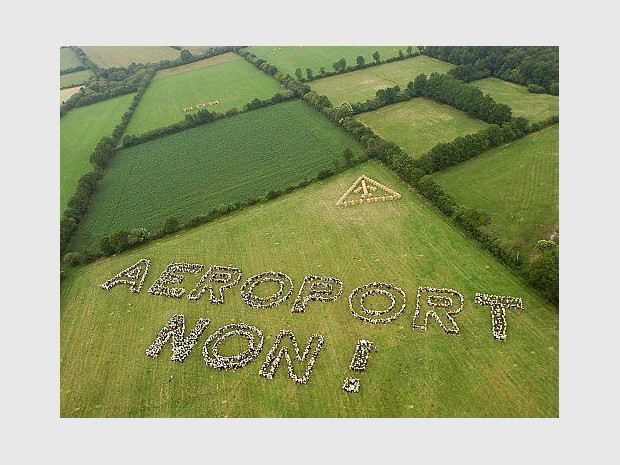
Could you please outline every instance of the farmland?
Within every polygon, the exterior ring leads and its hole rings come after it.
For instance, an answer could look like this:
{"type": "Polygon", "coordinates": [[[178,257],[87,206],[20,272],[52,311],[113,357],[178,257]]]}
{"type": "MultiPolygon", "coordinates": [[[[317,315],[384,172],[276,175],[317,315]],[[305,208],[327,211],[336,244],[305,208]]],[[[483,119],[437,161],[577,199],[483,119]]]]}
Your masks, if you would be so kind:
{"type": "Polygon", "coordinates": [[[68,74],[62,75],[60,77],[60,86],[61,88],[79,85],[84,83],[93,75],[92,71],[88,70],[83,70],[85,71],[80,71],[68,74]]]}
{"type": "Polygon", "coordinates": [[[264,99],[272,97],[276,93],[283,90],[276,81],[256,69],[235,53],[228,53],[222,55],[158,72],[143,97],[127,129],[127,134],[140,134],[149,130],[169,125],[184,119],[183,108],[193,106],[200,102],[219,101],[218,106],[208,106],[207,109],[223,113],[234,107],[240,108],[254,98],[264,99]]]}
{"type": "Polygon", "coordinates": [[[61,71],[66,69],[73,68],[77,67],[82,65],[81,61],[80,61],[73,51],[69,48],[64,47],[60,49],[60,69],[61,71]]]}
{"type": "MultiPolygon", "coordinates": [[[[316,75],[322,66],[327,70],[333,70],[332,64],[344,57],[349,65],[355,65],[357,57],[361,55],[368,62],[373,61],[372,55],[375,51],[379,51],[381,60],[397,56],[399,48],[406,52],[406,46],[281,46],[255,46],[247,48],[249,51],[264,59],[284,74],[294,75],[296,69],[300,68],[305,76],[306,68],[310,68],[316,75]]],[[[414,46],[414,51],[418,50],[414,46]]]]}
{"type": "MultiPolygon", "coordinates": [[[[406,187],[393,174],[372,161],[268,203],[254,206],[229,216],[131,251],[71,270],[60,286],[60,417],[557,417],[559,413],[558,312],[406,187]],[[291,301],[269,310],[257,311],[243,304],[238,286],[225,293],[226,304],[216,307],[203,298],[200,302],[149,296],[146,291],[167,264],[174,261],[238,266],[246,277],[271,269],[285,272],[292,278],[296,292],[305,274],[336,276],[344,282],[344,295],[334,303],[311,302],[304,314],[291,315],[291,301]],[[239,321],[257,326],[265,333],[265,346],[257,360],[239,371],[219,371],[206,366],[200,351],[207,337],[224,324],[239,321]],[[307,386],[297,386],[287,376],[284,360],[272,381],[257,376],[277,332],[284,328],[294,331],[302,351],[312,332],[323,335],[326,340],[307,386]],[[356,287],[374,280],[395,284],[407,293],[407,310],[397,321],[386,325],[369,325],[352,317],[346,296],[356,287]],[[462,334],[445,335],[431,318],[426,333],[412,330],[415,293],[418,286],[451,287],[464,295],[465,306],[456,318],[462,334]],[[177,312],[186,315],[188,332],[202,316],[212,321],[187,360],[183,364],[171,361],[169,345],[155,361],[144,353],[169,318],[177,312]],[[402,193],[401,200],[336,208],[335,201],[362,173],[402,193]],[[523,297],[524,312],[507,311],[507,340],[502,342],[492,339],[490,311],[473,304],[476,291],[523,297]],[[132,295],[124,285],[105,292],[97,285],[143,257],[153,261],[143,292],[132,295]],[[348,369],[357,339],[367,338],[377,344],[365,373],[354,374],[348,369]],[[361,379],[361,391],[356,395],[342,393],[343,378],[353,374],[361,379]]],[[[182,286],[191,290],[199,277],[186,274],[182,286]]],[[[228,181],[235,182],[241,178],[230,166],[228,181]]],[[[217,125],[207,125],[205,134],[218,132],[217,125]]],[[[221,346],[227,354],[233,349],[229,340],[221,346]]],[[[155,198],[165,206],[166,196],[163,191],[155,198]]],[[[141,186],[134,184],[134,194],[142,197],[141,186]]],[[[140,155],[123,153],[119,160],[140,155]]],[[[147,167],[142,159],[135,166],[147,167]]],[[[274,131],[267,138],[278,137],[274,131]]]]}
{"type": "Polygon", "coordinates": [[[60,90],[60,104],[61,104],[66,101],[73,95],[78,92],[79,92],[82,87],[83,86],[79,85],[77,86],[65,88],[60,90]]]}
{"type": "Polygon", "coordinates": [[[334,105],[339,105],[345,101],[351,103],[366,100],[375,96],[377,90],[398,85],[403,88],[418,75],[422,73],[429,75],[433,72],[444,73],[453,68],[451,64],[425,56],[415,57],[368,68],[358,71],[341,74],[317,80],[310,83],[311,88],[319,94],[326,95],[334,105]]]}
{"type": "Polygon", "coordinates": [[[553,232],[557,231],[559,218],[559,125],[555,125],[519,140],[487,152],[482,155],[435,175],[435,179],[446,191],[464,205],[488,212],[492,217],[493,221],[505,236],[515,242],[523,253],[535,245],[538,239],[548,239],[553,232]]]}
{"type": "Polygon", "coordinates": [[[69,198],[73,195],[79,178],[88,171],[90,171],[89,158],[95,146],[103,136],[109,136],[114,128],[120,121],[123,114],[128,109],[134,95],[126,95],[73,110],[60,119],[60,202],[61,212],[63,211],[69,198]]]}
{"type": "Polygon", "coordinates": [[[417,158],[441,142],[449,142],[459,136],[479,131],[487,125],[483,122],[472,118],[460,111],[426,98],[417,98],[411,100],[384,107],[374,111],[360,114],[355,117],[359,121],[368,126],[377,134],[389,141],[396,143],[412,157],[417,158]]]}
{"type": "Polygon", "coordinates": [[[127,66],[133,62],[138,63],[154,63],[165,59],[172,60],[179,58],[179,51],[171,47],[165,46],[82,46],[81,48],[92,61],[102,68],[118,67],[127,66]]]}
{"type": "Polygon", "coordinates": [[[513,116],[522,116],[534,122],[542,120],[554,115],[559,115],[559,97],[546,94],[536,94],[528,92],[526,87],[499,79],[492,77],[473,82],[472,84],[481,89],[486,94],[490,94],[498,103],[502,103],[510,106],[513,111],[513,116]]]}
{"type": "Polygon", "coordinates": [[[74,248],[78,249],[95,247],[100,237],[117,230],[145,227],[150,230],[160,228],[167,217],[174,216],[183,221],[208,212],[212,208],[265,195],[270,189],[281,189],[317,175],[320,170],[332,167],[334,158],[343,163],[343,148],[351,148],[355,155],[361,155],[361,150],[354,141],[301,101],[293,101],[272,106],[225,119],[123,150],[117,155],[108,168],[81,228],[75,238],[74,248]]]}

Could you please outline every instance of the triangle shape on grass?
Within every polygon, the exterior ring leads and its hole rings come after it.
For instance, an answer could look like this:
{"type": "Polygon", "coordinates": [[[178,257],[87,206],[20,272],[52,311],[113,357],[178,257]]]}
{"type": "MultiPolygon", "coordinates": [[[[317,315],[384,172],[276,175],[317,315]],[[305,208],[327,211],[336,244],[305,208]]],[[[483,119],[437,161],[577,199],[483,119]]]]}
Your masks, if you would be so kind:
{"type": "Polygon", "coordinates": [[[336,203],[337,206],[344,206],[381,201],[387,201],[401,199],[401,194],[390,188],[362,174],[342,196],[336,203]]]}

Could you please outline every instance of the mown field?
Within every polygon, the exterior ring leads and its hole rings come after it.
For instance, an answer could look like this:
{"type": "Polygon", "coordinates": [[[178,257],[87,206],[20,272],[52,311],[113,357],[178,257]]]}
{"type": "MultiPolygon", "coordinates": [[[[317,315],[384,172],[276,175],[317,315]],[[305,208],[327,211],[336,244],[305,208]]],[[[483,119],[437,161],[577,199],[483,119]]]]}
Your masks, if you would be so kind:
{"type": "Polygon", "coordinates": [[[354,117],[372,129],[377,134],[387,140],[395,143],[413,157],[417,158],[441,142],[450,142],[459,136],[479,131],[485,127],[487,123],[471,118],[466,114],[449,106],[424,98],[417,98],[408,101],[384,107],[374,111],[360,114],[354,117]]]}
{"type": "MultiPolygon", "coordinates": [[[[310,68],[316,75],[322,66],[329,71],[333,71],[332,64],[342,58],[346,59],[348,65],[355,65],[357,57],[361,55],[368,62],[374,61],[372,56],[375,51],[379,51],[381,60],[397,56],[400,48],[405,54],[407,46],[252,46],[247,49],[270,64],[276,66],[280,72],[294,76],[296,68],[300,68],[306,77],[306,68],[310,68]]],[[[413,51],[418,51],[415,46],[413,51]]]]}
{"type": "Polygon", "coordinates": [[[403,88],[418,75],[422,73],[429,75],[433,72],[444,73],[455,66],[448,63],[425,56],[418,56],[412,58],[389,63],[382,65],[320,79],[310,83],[311,88],[319,94],[326,95],[335,106],[345,101],[351,103],[361,101],[365,101],[370,98],[374,98],[377,90],[398,85],[403,88]]]}
{"type": "Polygon", "coordinates": [[[68,200],[73,194],[81,176],[92,169],[88,159],[94,148],[103,136],[110,136],[114,127],[121,121],[122,116],[127,110],[133,98],[133,94],[130,94],[72,110],[60,119],[60,202],[61,214],[64,209],[68,200]]]}
{"type": "Polygon", "coordinates": [[[220,104],[211,106],[207,105],[208,110],[223,113],[234,107],[240,108],[255,98],[266,99],[283,90],[274,79],[259,71],[235,53],[228,53],[219,56],[158,72],[143,97],[127,129],[127,134],[139,134],[184,120],[185,114],[182,108],[218,100],[220,104]]]}
{"type": "Polygon", "coordinates": [[[471,83],[487,94],[490,94],[496,102],[505,104],[511,107],[513,111],[513,116],[521,116],[535,122],[545,119],[551,116],[559,114],[559,97],[546,94],[535,94],[528,92],[526,87],[499,79],[491,77],[471,83]]]}
{"type": "Polygon", "coordinates": [[[304,103],[297,100],[268,107],[218,121],[130,148],[121,151],[108,168],[72,246],[75,249],[98,247],[100,237],[114,231],[142,227],[152,230],[160,228],[168,217],[175,216],[182,222],[207,212],[215,207],[262,196],[272,189],[281,189],[317,175],[323,169],[332,167],[334,158],[343,163],[343,150],[348,147],[358,156],[362,152],[357,143],[304,103]]]}
{"type": "Polygon", "coordinates": [[[529,251],[539,239],[548,239],[551,234],[557,230],[559,222],[559,125],[555,125],[524,138],[497,148],[435,175],[436,181],[451,195],[464,205],[488,212],[499,229],[505,236],[515,242],[526,257],[529,251]]]}
{"type": "Polygon", "coordinates": [[[133,62],[138,63],[155,63],[166,59],[173,60],[179,58],[180,52],[172,47],[164,46],[82,46],[80,47],[87,55],[87,56],[101,68],[122,67],[129,65],[133,62]]]}
{"type": "MultiPolygon", "coordinates": [[[[285,196],[126,253],[71,270],[60,288],[60,417],[557,417],[559,413],[558,312],[396,179],[393,174],[372,161],[285,196]],[[305,274],[336,276],[344,282],[344,295],[334,303],[311,302],[304,314],[291,314],[292,299],[274,309],[258,311],[243,304],[238,286],[225,293],[226,304],[215,307],[204,298],[197,302],[150,296],[146,291],[170,261],[237,266],[243,270],[244,278],[271,269],[288,273],[297,290],[305,274]],[[233,321],[255,325],[265,334],[265,345],[257,360],[236,372],[219,371],[206,366],[201,353],[205,340],[220,327],[233,321]],[[271,381],[257,375],[278,330],[292,329],[302,350],[313,332],[326,338],[308,385],[298,386],[287,376],[284,360],[271,381]],[[353,289],[374,280],[394,284],[407,292],[407,308],[401,317],[389,325],[370,325],[352,317],[346,300],[353,289]],[[416,289],[421,286],[449,287],[464,294],[465,308],[456,317],[461,335],[445,335],[431,318],[427,332],[416,332],[412,328],[416,289]],[[172,314],[185,314],[188,333],[201,317],[212,321],[185,363],[171,362],[169,345],[155,361],[144,354],[172,314]],[[396,201],[336,208],[336,200],[362,173],[404,194],[396,201]],[[493,340],[489,310],[473,304],[476,291],[521,297],[526,311],[507,313],[507,341],[493,340]],[[142,293],[132,295],[124,285],[105,292],[98,285],[143,257],[153,262],[142,293]],[[377,344],[365,372],[355,374],[349,368],[357,340],[363,338],[377,344]],[[341,390],[344,377],[357,376],[361,381],[360,394],[346,394],[341,390]]],[[[229,340],[220,347],[224,355],[234,355],[234,341],[229,340]]],[[[182,287],[192,289],[199,277],[187,274],[182,287]]],[[[141,185],[134,184],[134,195],[141,196],[141,185]]],[[[136,168],[149,166],[138,159],[136,168]]],[[[160,206],[167,198],[159,194],[160,206]]],[[[180,185],[181,177],[170,175],[180,185]]],[[[218,131],[214,124],[206,132],[218,131]]],[[[240,179],[230,174],[226,180],[240,179]]]]}
{"type": "Polygon", "coordinates": [[[60,70],[68,69],[77,67],[82,65],[82,63],[71,49],[65,47],[60,49],[60,70]]]}
{"type": "Polygon", "coordinates": [[[89,70],[80,71],[60,76],[60,86],[61,88],[70,86],[74,86],[82,84],[88,80],[92,75],[93,77],[93,72],[89,70]]]}
{"type": "Polygon", "coordinates": [[[79,86],[69,87],[64,89],[60,89],[60,104],[61,104],[66,101],[73,95],[78,92],[79,92],[82,87],[81,85],[77,85],[79,86]]]}

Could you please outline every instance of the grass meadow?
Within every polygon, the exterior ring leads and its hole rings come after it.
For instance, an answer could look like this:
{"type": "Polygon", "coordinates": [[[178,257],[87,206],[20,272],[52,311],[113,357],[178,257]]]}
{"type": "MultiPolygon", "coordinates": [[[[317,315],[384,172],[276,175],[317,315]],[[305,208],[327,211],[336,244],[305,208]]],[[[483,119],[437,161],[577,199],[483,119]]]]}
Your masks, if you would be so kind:
{"type": "Polygon", "coordinates": [[[439,143],[452,141],[459,136],[476,132],[484,128],[486,123],[472,118],[466,114],[449,106],[424,98],[418,98],[387,106],[374,111],[360,114],[354,117],[383,138],[397,144],[410,155],[414,158],[418,158],[439,143]]]}
{"type": "Polygon", "coordinates": [[[69,48],[64,47],[60,49],[60,70],[68,69],[77,67],[82,65],[81,61],[80,61],[75,53],[69,48]]]}
{"type": "MultiPolygon", "coordinates": [[[[357,57],[361,55],[368,62],[374,61],[372,56],[375,51],[379,51],[381,60],[397,56],[400,48],[405,54],[407,46],[252,46],[247,49],[270,64],[276,66],[280,72],[294,76],[296,68],[300,68],[306,77],[306,68],[310,68],[316,75],[321,67],[333,72],[332,64],[342,58],[346,59],[348,65],[355,65],[357,57]]],[[[416,46],[413,51],[417,51],[416,46]]]]}
{"type": "Polygon", "coordinates": [[[183,107],[194,106],[198,103],[219,100],[219,105],[206,107],[209,110],[223,113],[234,107],[240,108],[255,98],[265,99],[284,89],[276,81],[258,70],[235,53],[227,53],[221,55],[182,66],[159,71],[145,93],[127,129],[127,134],[139,134],[184,120],[183,107]]]}
{"type": "Polygon", "coordinates": [[[323,169],[332,167],[334,158],[343,163],[342,149],[351,148],[356,156],[362,153],[356,142],[303,102],[297,100],[271,106],[214,122],[120,151],[108,167],[72,247],[78,249],[96,247],[99,238],[114,231],[142,227],[152,230],[160,228],[167,217],[175,216],[182,222],[207,212],[215,207],[262,196],[272,189],[281,189],[317,175],[323,169]]]}
{"type": "MultiPolygon", "coordinates": [[[[558,311],[415,194],[374,160],[340,174],[279,198],[127,252],[70,270],[60,289],[60,417],[559,417],[559,358],[558,311]],[[344,283],[344,295],[334,303],[310,302],[304,314],[291,314],[292,299],[273,309],[258,311],[243,304],[238,286],[226,292],[224,306],[211,305],[205,297],[198,301],[149,296],[147,290],[169,262],[232,265],[243,269],[244,279],[267,270],[283,271],[291,277],[297,291],[305,274],[339,277],[344,283]],[[258,359],[238,371],[219,371],[206,366],[201,353],[205,340],[221,326],[235,321],[255,325],[264,332],[265,344],[258,359]],[[257,375],[279,329],[292,329],[302,350],[313,332],[326,339],[307,386],[296,385],[287,375],[284,360],[271,381],[257,375]],[[388,325],[370,325],[352,317],[346,300],[353,289],[372,281],[392,283],[407,293],[407,308],[400,318],[388,325]],[[426,332],[412,330],[416,290],[422,286],[449,287],[464,295],[464,309],[455,317],[462,333],[447,336],[431,318],[426,332]],[[200,317],[212,320],[185,363],[172,362],[168,344],[157,359],[150,359],[144,353],[172,314],[184,314],[188,333],[200,317]],[[362,173],[402,193],[402,200],[336,208],[339,197],[362,173]],[[473,303],[476,291],[522,297],[525,311],[507,311],[507,340],[493,340],[490,311],[473,303]],[[123,284],[105,292],[98,285],[144,257],[153,262],[142,293],[132,295],[123,284]],[[376,344],[365,373],[354,373],[349,368],[357,339],[369,339],[376,344]],[[345,394],[341,387],[346,376],[360,377],[361,387],[359,394],[345,394]]],[[[112,170],[116,176],[120,160],[137,157],[136,171],[149,171],[139,153],[121,154],[112,170]]],[[[228,340],[220,347],[223,355],[234,355],[234,340],[228,340]]],[[[187,274],[182,287],[192,289],[199,277],[187,274]]],[[[153,200],[154,210],[166,203],[163,189],[153,200]]],[[[133,195],[142,196],[141,184],[131,184],[133,195]]],[[[206,125],[205,136],[220,129],[215,125],[206,125]]],[[[227,181],[240,179],[230,167],[227,181]]],[[[184,177],[168,176],[176,182],[184,177]]]]}
{"type": "Polygon", "coordinates": [[[85,83],[92,75],[93,77],[93,72],[89,70],[80,71],[60,76],[60,87],[63,88],[63,87],[76,86],[85,83]]]}
{"type": "Polygon", "coordinates": [[[128,109],[133,97],[133,93],[72,110],[60,119],[60,208],[62,213],[69,198],[73,195],[80,177],[92,169],[88,159],[102,136],[110,136],[114,128],[121,120],[122,116],[128,109]]]}
{"type": "Polygon", "coordinates": [[[436,174],[435,179],[443,188],[459,202],[467,206],[488,212],[492,217],[495,224],[504,235],[516,243],[521,251],[526,254],[536,243],[540,239],[548,239],[550,235],[557,230],[559,222],[559,125],[555,125],[524,138],[489,151],[479,156],[436,174]]]}
{"type": "Polygon", "coordinates": [[[311,88],[319,94],[326,95],[335,107],[343,102],[352,103],[374,98],[377,90],[398,85],[403,88],[418,75],[422,73],[429,75],[433,72],[444,73],[455,66],[448,63],[425,56],[417,56],[412,58],[389,63],[353,72],[345,73],[317,80],[310,83],[311,88]]]}
{"type": "Polygon", "coordinates": [[[546,94],[536,94],[528,92],[526,87],[499,79],[490,77],[472,83],[486,94],[490,94],[496,102],[508,105],[512,110],[513,116],[521,116],[535,122],[545,119],[551,116],[559,114],[559,97],[546,94]]]}
{"type": "Polygon", "coordinates": [[[81,46],[80,48],[85,52],[87,56],[101,68],[122,67],[129,65],[133,62],[138,63],[155,63],[165,59],[174,60],[179,57],[180,52],[172,47],[164,46],[81,46]]]}

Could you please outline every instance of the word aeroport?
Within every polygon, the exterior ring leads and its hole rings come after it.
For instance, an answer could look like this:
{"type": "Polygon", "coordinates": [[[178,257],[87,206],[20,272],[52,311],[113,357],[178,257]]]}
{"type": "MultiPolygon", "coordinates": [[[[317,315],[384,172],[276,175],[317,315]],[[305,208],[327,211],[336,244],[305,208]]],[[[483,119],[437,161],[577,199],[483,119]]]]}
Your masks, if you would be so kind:
{"type": "MultiPolygon", "coordinates": [[[[225,293],[242,282],[242,269],[226,266],[213,265],[203,274],[204,268],[203,264],[179,263],[170,263],[148,290],[149,295],[179,299],[186,295],[190,301],[199,301],[208,289],[210,304],[225,304],[225,293]],[[182,273],[201,275],[197,285],[188,293],[184,287],[171,287],[181,285],[185,279],[182,273]]],[[[391,283],[371,282],[355,289],[349,294],[348,302],[351,313],[356,319],[369,324],[388,324],[394,322],[404,313],[407,304],[405,292],[391,283]]],[[[454,317],[463,309],[464,299],[461,293],[452,289],[428,287],[420,287],[417,292],[413,325],[413,330],[426,331],[431,316],[446,334],[458,335],[460,330],[454,317]]],[[[294,294],[295,287],[291,278],[283,272],[267,271],[252,276],[241,284],[241,296],[246,305],[257,310],[270,309],[282,304],[294,294]],[[257,290],[266,283],[276,284],[278,290],[267,296],[258,295],[257,290]]],[[[291,314],[303,314],[311,302],[334,302],[342,296],[344,285],[337,277],[306,275],[292,304],[291,314]]],[[[476,293],[475,303],[483,307],[490,307],[493,339],[502,341],[506,340],[506,309],[523,310],[522,298],[476,293]]],[[[101,284],[101,289],[110,290],[118,285],[128,285],[131,293],[140,293],[150,268],[150,260],[142,259],[101,284]]],[[[211,356],[214,367],[224,367],[241,361],[219,359],[216,345],[211,356]]],[[[272,356],[272,362],[277,366],[283,354],[272,356]]],[[[191,342],[178,343],[179,348],[191,342]]],[[[242,327],[235,330],[246,334],[242,327]]]]}

